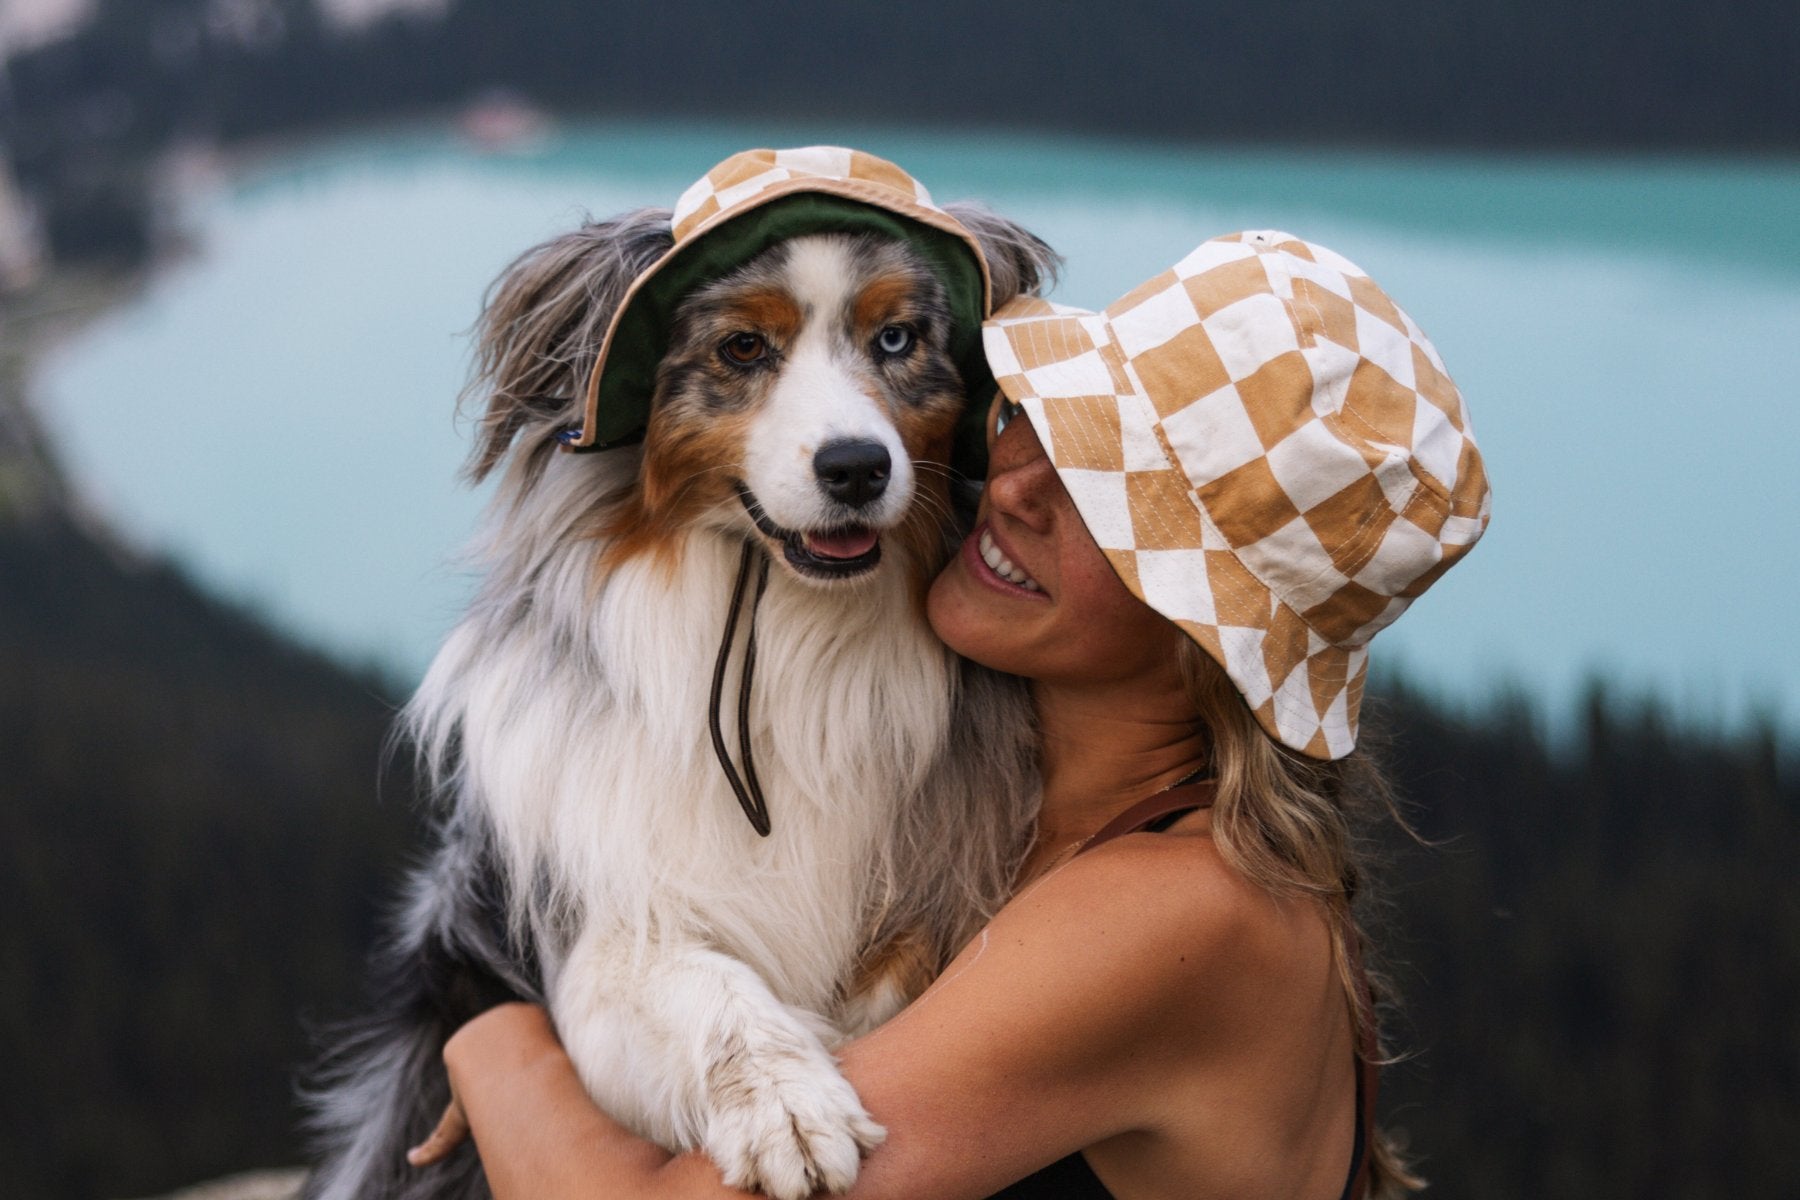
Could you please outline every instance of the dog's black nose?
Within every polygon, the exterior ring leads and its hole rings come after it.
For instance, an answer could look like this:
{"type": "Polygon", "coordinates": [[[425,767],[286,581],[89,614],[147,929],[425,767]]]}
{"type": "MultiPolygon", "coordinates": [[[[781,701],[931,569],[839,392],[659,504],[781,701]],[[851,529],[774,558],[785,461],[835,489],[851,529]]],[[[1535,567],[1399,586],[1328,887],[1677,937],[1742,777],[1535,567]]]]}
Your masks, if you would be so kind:
{"type": "Polygon", "coordinates": [[[825,491],[833,498],[852,507],[861,507],[880,497],[885,490],[891,468],[889,451],[877,441],[844,439],[826,443],[814,454],[814,472],[825,491]]]}

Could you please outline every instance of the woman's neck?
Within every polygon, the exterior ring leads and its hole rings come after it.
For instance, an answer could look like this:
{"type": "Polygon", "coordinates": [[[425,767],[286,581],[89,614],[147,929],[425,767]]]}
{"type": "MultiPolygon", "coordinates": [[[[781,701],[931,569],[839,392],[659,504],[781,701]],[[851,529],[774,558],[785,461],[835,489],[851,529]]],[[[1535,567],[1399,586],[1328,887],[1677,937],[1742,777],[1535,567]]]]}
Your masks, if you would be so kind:
{"type": "Polygon", "coordinates": [[[1088,837],[1132,803],[1176,783],[1205,763],[1207,745],[1183,686],[1175,680],[1160,687],[1070,687],[1040,682],[1032,687],[1042,738],[1043,803],[1039,819],[1038,848],[1048,852],[1088,837]]]}

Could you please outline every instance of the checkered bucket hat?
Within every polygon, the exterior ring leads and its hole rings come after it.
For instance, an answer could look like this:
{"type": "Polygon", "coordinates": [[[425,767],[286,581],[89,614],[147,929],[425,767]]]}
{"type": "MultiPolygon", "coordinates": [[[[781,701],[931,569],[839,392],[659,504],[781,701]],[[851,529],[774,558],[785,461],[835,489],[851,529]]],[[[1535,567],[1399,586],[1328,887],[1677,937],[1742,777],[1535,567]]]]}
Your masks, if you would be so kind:
{"type": "MultiPolygon", "coordinates": [[[[632,282],[607,331],[587,384],[582,423],[560,439],[568,450],[595,450],[636,440],[648,420],[656,369],[669,344],[673,312],[680,300],[697,286],[730,273],[782,239],[808,234],[874,232],[906,241],[921,254],[945,288],[953,317],[950,349],[972,397],[991,395],[992,383],[982,352],[979,326],[991,304],[988,268],[978,242],[956,218],[935,205],[926,189],[898,166],[872,155],[842,147],[814,146],[796,149],[743,151],[719,163],[682,194],[672,214],[673,247],[632,282]]],[[[975,413],[959,443],[981,447],[980,414],[975,413]]]]}
{"type": "Polygon", "coordinates": [[[1179,626],[1225,669],[1269,735],[1319,760],[1341,758],[1354,748],[1370,640],[1478,540],[1489,519],[1490,493],[1463,399],[1422,331],[1363,271],[1333,252],[1284,233],[1264,231],[1216,238],[1098,314],[1056,308],[1031,298],[1008,306],[984,326],[987,356],[1001,391],[1024,409],[1091,533],[1131,592],[1179,626]]]}

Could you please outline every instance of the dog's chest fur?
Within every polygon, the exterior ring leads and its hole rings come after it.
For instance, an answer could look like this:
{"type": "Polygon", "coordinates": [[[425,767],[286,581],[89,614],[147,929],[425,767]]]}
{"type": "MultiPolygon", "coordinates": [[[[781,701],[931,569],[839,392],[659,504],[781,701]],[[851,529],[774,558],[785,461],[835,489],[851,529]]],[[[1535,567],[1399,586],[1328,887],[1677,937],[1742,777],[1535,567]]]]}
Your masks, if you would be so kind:
{"type": "MultiPolygon", "coordinates": [[[[428,737],[458,734],[465,795],[487,811],[512,880],[539,880],[546,888],[538,918],[560,928],[547,963],[554,974],[556,947],[586,922],[607,922],[634,941],[682,931],[752,965],[786,1003],[828,1014],[842,993],[868,924],[897,812],[919,792],[943,747],[955,685],[952,661],[924,624],[912,587],[917,570],[885,570],[856,586],[821,590],[774,572],[757,616],[758,664],[750,707],[757,768],[771,803],[772,835],[758,838],[745,819],[712,753],[707,726],[710,684],[742,543],[704,528],[691,533],[670,568],[648,556],[629,560],[596,582],[591,540],[524,536],[498,575],[499,595],[529,576],[528,604],[479,605],[451,637],[414,702],[414,717],[428,737]]],[[[734,686],[727,686],[723,727],[735,731],[734,686]]]]}

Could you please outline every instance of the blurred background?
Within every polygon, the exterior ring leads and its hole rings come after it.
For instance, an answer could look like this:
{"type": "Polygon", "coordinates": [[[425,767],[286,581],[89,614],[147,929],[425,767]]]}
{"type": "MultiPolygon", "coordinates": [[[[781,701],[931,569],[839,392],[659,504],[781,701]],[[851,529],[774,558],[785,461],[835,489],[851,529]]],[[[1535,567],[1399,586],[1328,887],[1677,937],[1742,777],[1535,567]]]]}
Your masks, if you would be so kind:
{"type": "Polygon", "coordinates": [[[1331,246],[1371,271],[1432,336],[1468,398],[1497,493],[1489,538],[1378,644],[1377,719],[1410,816],[1434,846],[1391,840],[1385,949],[1405,1001],[1385,1104],[1441,1196],[1800,1197],[1800,630],[1787,620],[1800,577],[1800,12],[1790,0],[1602,0],[1530,10],[1510,0],[1145,0],[1141,3],[755,0],[0,0],[0,912],[0,1194],[34,1200],[140,1196],[234,1171],[301,1162],[292,1088],[311,1024],[352,1008],[377,915],[417,845],[411,781],[379,755],[386,727],[469,592],[457,556],[483,500],[457,480],[468,432],[453,416],[483,287],[513,255],[583,219],[673,199],[725,154],[754,145],[850,144],[897,160],[942,199],[977,198],[1029,225],[1069,259],[1056,298],[1097,308],[1214,234],[1274,226],[1331,246]]]}

